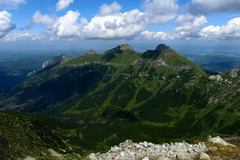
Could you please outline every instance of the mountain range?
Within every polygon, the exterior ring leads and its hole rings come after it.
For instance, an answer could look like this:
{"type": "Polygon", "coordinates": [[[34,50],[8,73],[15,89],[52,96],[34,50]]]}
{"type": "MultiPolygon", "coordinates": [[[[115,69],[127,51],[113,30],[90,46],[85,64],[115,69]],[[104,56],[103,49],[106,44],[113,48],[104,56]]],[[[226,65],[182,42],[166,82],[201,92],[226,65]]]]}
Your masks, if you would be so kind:
{"type": "MultiPolygon", "coordinates": [[[[110,146],[118,144],[128,139],[138,142],[147,140],[156,143],[160,143],[185,139],[190,140],[197,138],[205,137],[209,134],[214,134],[226,136],[240,135],[240,75],[239,77],[240,68],[236,68],[226,73],[215,75],[209,75],[199,66],[187,59],[170,47],[163,44],[158,45],[154,50],[148,50],[142,54],[138,53],[127,44],[122,44],[101,54],[97,54],[93,49],[82,55],[75,57],[68,57],[61,55],[45,61],[41,69],[31,75],[28,79],[23,82],[3,91],[0,96],[0,110],[9,110],[8,114],[15,116],[16,112],[20,115],[24,113],[31,121],[35,115],[41,120],[43,124],[47,121],[50,126],[59,132],[57,138],[68,140],[68,145],[80,147],[82,149],[75,149],[84,155],[92,151],[107,151],[110,146]]],[[[7,138],[3,140],[9,142],[7,138]]],[[[61,142],[56,143],[61,146],[61,142]]]]}

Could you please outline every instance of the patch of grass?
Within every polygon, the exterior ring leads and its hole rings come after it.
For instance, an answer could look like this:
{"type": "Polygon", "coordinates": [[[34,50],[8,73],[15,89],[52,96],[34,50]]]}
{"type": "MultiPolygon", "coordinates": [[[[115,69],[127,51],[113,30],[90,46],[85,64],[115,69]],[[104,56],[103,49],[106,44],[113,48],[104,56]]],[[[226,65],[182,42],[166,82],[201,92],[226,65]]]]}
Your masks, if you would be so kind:
{"type": "Polygon", "coordinates": [[[240,159],[240,148],[238,147],[229,146],[225,146],[220,144],[215,144],[208,142],[207,141],[207,145],[211,147],[215,147],[218,149],[216,150],[209,150],[206,152],[210,157],[215,158],[213,157],[220,159],[218,158],[225,159],[240,159]]]}

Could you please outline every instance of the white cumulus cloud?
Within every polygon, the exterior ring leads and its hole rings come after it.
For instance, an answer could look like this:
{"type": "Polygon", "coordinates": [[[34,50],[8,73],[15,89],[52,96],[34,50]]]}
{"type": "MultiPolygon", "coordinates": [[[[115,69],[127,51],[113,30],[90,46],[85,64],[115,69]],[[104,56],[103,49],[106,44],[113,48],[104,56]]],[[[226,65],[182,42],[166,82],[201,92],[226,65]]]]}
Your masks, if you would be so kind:
{"type": "Polygon", "coordinates": [[[200,34],[201,36],[209,39],[222,40],[240,39],[240,17],[237,17],[227,22],[227,24],[222,26],[215,26],[211,25],[206,27],[201,30],[200,34]]]}
{"type": "Polygon", "coordinates": [[[51,28],[54,24],[57,18],[52,16],[50,16],[46,14],[42,15],[44,14],[42,14],[38,11],[36,11],[30,20],[27,20],[25,26],[20,28],[20,30],[30,29],[35,23],[41,23],[47,25],[47,28],[51,28]]]}
{"type": "Polygon", "coordinates": [[[30,40],[36,41],[39,40],[48,40],[46,35],[38,33],[12,33],[14,34],[9,34],[4,37],[5,38],[0,39],[5,42],[19,41],[30,40]]]}
{"type": "Polygon", "coordinates": [[[73,3],[75,1],[73,0],[59,0],[57,4],[56,5],[56,11],[58,11],[62,10],[66,8],[71,4],[69,3],[73,3]]]}
{"type": "Polygon", "coordinates": [[[16,28],[16,25],[15,24],[11,24],[11,19],[12,15],[6,11],[1,11],[0,14],[0,38],[1,38],[7,35],[7,33],[16,28]]]}
{"type": "MultiPolygon", "coordinates": [[[[40,13],[39,11],[35,12],[31,19],[27,23],[26,28],[33,25],[35,23],[41,23],[46,25],[47,29],[45,33],[49,33],[55,40],[55,37],[63,38],[71,40],[86,39],[131,39],[139,35],[148,39],[160,39],[164,40],[168,39],[181,38],[189,39],[194,38],[198,38],[203,35],[204,36],[202,28],[204,28],[207,21],[206,17],[203,15],[194,15],[187,13],[184,15],[178,15],[179,7],[176,0],[145,0],[142,4],[142,11],[135,9],[125,12],[121,12],[122,7],[119,3],[115,2],[111,4],[104,4],[99,8],[99,12],[95,16],[88,20],[81,16],[80,12],[71,10],[66,12],[66,14],[60,17],[40,13]],[[176,19],[174,23],[176,27],[172,33],[160,32],[162,31],[156,32],[144,31],[148,25],[159,25],[167,23],[175,19],[176,19]]],[[[73,3],[73,0],[58,0],[59,8],[58,10],[65,8],[71,3],[73,3]]],[[[189,5],[199,2],[199,3],[204,4],[202,0],[192,0],[189,5]]]]}
{"type": "Polygon", "coordinates": [[[182,38],[190,39],[194,38],[198,38],[199,37],[199,33],[201,29],[202,29],[207,22],[207,21],[206,17],[202,15],[203,16],[195,16],[189,14],[185,15],[181,15],[176,19],[175,24],[179,26],[175,28],[174,31],[177,37],[182,38]]]}
{"type": "Polygon", "coordinates": [[[46,14],[45,15],[41,14],[38,10],[37,12],[35,12],[32,18],[32,22],[35,23],[41,23],[46,25],[50,27],[51,26],[55,23],[55,19],[52,17],[46,14]]]}
{"type": "Polygon", "coordinates": [[[120,11],[122,7],[121,6],[121,5],[116,2],[114,2],[110,5],[105,4],[100,7],[100,11],[99,16],[104,16],[118,14],[120,11]]]}
{"type": "Polygon", "coordinates": [[[193,14],[202,14],[206,15],[206,14],[222,12],[231,11],[240,11],[240,0],[192,0],[190,4],[190,12],[193,14]]]}
{"type": "Polygon", "coordinates": [[[86,37],[91,38],[112,39],[129,39],[134,37],[143,30],[146,25],[142,20],[143,18],[143,14],[138,10],[136,9],[131,11],[122,13],[116,13],[113,15],[99,16],[95,16],[84,28],[84,32],[87,33],[86,37]]]}
{"type": "Polygon", "coordinates": [[[71,39],[69,40],[76,39],[130,39],[134,37],[144,30],[147,24],[143,20],[143,13],[136,9],[132,10],[128,12],[120,13],[121,7],[118,3],[114,2],[110,5],[103,4],[100,8],[99,13],[95,16],[88,22],[84,17],[80,17],[80,13],[77,11],[69,11],[63,16],[55,19],[48,15],[43,15],[39,12],[36,12],[31,20],[35,23],[42,23],[48,26],[48,32],[59,37],[64,38],[71,39]]]}
{"type": "Polygon", "coordinates": [[[19,5],[24,4],[27,2],[24,0],[0,0],[0,8],[3,9],[17,9],[19,5]]]}
{"type": "MultiPolygon", "coordinates": [[[[47,15],[43,15],[39,12],[35,13],[32,18],[32,23],[41,23],[47,25],[48,31],[46,31],[61,38],[76,39],[131,39],[135,37],[144,31],[145,27],[150,24],[162,24],[166,23],[176,17],[176,13],[178,6],[176,2],[177,0],[146,0],[143,4],[144,11],[142,13],[139,9],[135,9],[125,12],[121,12],[122,7],[119,3],[115,2],[111,4],[104,4],[99,8],[99,12],[89,21],[83,17],[80,17],[80,13],[77,11],[69,11],[63,16],[57,18],[47,15]]],[[[164,35],[160,32],[156,33],[155,37],[163,37],[163,39],[169,38],[169,35],[164,35]]]]}
{"type": "Polygon", "coordinates": [[[143,36],[148,39],[153,39],[168,40],[173,39],[175,38],[173,34],[171,34],[164,32],[156,32],[144,31],[139,34],[142,36],[143,36]]]}
{"type": "Polygon", "coordinates": [[[69,11],[65,14],[65,15],[59,18],[58,19],[55,23],[52,28],[52,32],[56,34],[57,36],[62,37],[73,37],[80,36],[81,28],[81,26],[78,21],[79,19],[80,13],[76,11],[77,12],[69,11]]]}
{"type": "Polygon", "coordinates": [[[164,24],[176,17],[176,11],[177,11],[179,7],[176,2],[178,1],[176,0],[145,0],[144,4],[143,2],[143,7],[145,11],[144,14],[146,21],[146,23],[153,24],[164,24]]]}

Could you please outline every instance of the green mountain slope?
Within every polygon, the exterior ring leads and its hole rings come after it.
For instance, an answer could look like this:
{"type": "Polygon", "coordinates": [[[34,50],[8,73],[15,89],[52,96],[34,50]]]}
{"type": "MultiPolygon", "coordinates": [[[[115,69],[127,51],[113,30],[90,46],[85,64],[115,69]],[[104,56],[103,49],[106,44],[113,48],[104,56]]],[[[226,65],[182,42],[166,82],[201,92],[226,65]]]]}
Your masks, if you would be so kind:
{"type": "Polygon", "coordinates": [[[240,101],[239,87],[240,85],[240,77],[237,70],[221,75],[208,76],[200,67],[185,58],[171,48],[163,44],[157,46],[155,50],[149,50],[142,54],[137,53],[128,44],[123,44],[104,53],[105,54],[99,55],[92,51],[77,57],[71,58],[60,64],[46,70],[40,71],[24,82],[15,86],[1,94],[0,99],[0,108],[6,110],[15,110],[41,113],[57,117],[63,116],[67,119],[66,124],[72,124],[69,129],[73,129],[76,135],[74,140],[80,146],[88,151],[91,150],[103,151],[108,149],[108,147],[119,143],[127,139],[132,139],[137,142],[146,140],[158,143],[180,139],[190,139],[195,136],[201,136],[207,134],[211,134],[240,135],[240,129],[236,127],[240,125],[239,109],[240,101]]]}
{"type": "Polygon", "coordinates": [[[40,117],[40,116],[21,113],[15,112],[5,112],[1,111],[0,114],[0,159],[8,160],[13,159],[25,159],[27,156],[36,158],[47,159],[55,159],[57,158],[50,153],[53,152],[57,152],[62,154],[60,155],[66,159],[72,159],[78,157],[78,154],[74,153],[73,145],[71,145],[65,142],[65,138],[61,132],[61,130],[56,130],[56,127],[51,124],[55,120],[48,118],[40,117]]]}
{"type": "Polygon", "coordinates": [[[120,64],[129,65],[133,63],[136,59],[140,57],[140,54],[139,54],[132,49],[128,44],[123,44],[105,52],[102,56],[101,60],[108,62],[120,64]]]}
{"type": "Polygon", "coordinates": [[[157,46],[155,50],[149,50],[144,53],[143,53],[141,57],[145,59],[151,59],[155,65],[161,65],[169,67],[172,69],[180,71],[184,69],[190,69],[194,70],[199,73],[203,75],[206,75],[202,68],[201,68],[192,62],[185,58],[174,50],[168,46],[164,45],[165,44],[161,44],[157,46]]]}

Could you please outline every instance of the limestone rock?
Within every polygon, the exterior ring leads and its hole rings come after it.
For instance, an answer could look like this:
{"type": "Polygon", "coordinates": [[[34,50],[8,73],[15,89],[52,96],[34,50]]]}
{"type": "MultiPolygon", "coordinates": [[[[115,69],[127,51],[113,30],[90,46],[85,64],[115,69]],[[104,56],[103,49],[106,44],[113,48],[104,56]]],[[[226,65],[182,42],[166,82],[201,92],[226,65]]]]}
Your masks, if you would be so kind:
{"type": "Polygon", "coordinates": [[[213,75],[209,77],[210,80],[214,80],[218,82],[219,82],[223,81],[223,77],[222,79],[221,75],[213,75]]]}
{"type": "Polygon", "coordinates": [[[96,159],[96,157],[95,153],[91,153],[89,156],[90,159],[96,159]]]}
{"type": "Polygon", "coordinates": [[[166,51],[172,51],[172,48],[164,44],[161,44],[157,46],[155,50],[156,51],[161,51],[159,52],[166,51]]]}
{"type": "Polygon", "coordinates": [[[83,54],[82,55],[82,56],[86,56],[95,55],[97,54],[95,50],[91,50],[83,54]]]}
{"type": "Polygon", "coordinates": [[[149,64],[151,62],[149,60],[140,58],[140,59],[135,60],[133,63],[133,65],[137,64],[138,65],[142,65],[149,64]]]}
{"type": "Polygon", "coordinates": [[[153,62],[154,66],[168,66],[168,65],[163,59],[159,58],[153,62]]]}
{"type": "Polygon", "coordinates": [[[203,152],[201,152],[200,155],[200,160],[203,160],[201,159],[206,160],[211,160],[208,154],[207,154],[203,152]]]}
{"type": "MultiPolygon", "coordinates": [[[[175,159],[184,160],[192,160],[196,159],[205,160],[211,160],[211,158],[216,159],[220,158],[221,159],[220,157],[214,157],[216,156],[206,154],[207,151],[211,151],[222,150],[217,147],[209,145],[204,142],[201,142],[197,144],[190,144],[184,141],[183,142],[167,143],[160,145],[151,143],[146,141],[137,143],[132,142],[132,140],[127,140],[124,142],[119,144],[119,146],[115,146],[111,148],[108,152],[104,153],[93,153],[88,156],[87,159],[92,160],[133,160],[137,159],[146,160],[152,159],[165,160],[177,160],[175,159]]],[[[209,136],[208,141],[224,145],[233,146],[235,145],[233,145],[224,141],[223,139],[218,136],[213,138],[209,136]]]]}
{"type": "Polygon", "coordinates": [[[188,65],[180,65],[178,66],[173,66],[169,67],[177,71],[188,70],[192,68],[188,65]]]}
{"type": "Polygon", "coordinates": [[[232,78],[234,78],[238,76],[238,72],[240,71],[240,67],[236,68],[230,71],[229,76],[232,78]]]}
{"type": "Polygon", "coordinates": [[[30,77],[34,75],[37,71],[35,70],[32,71],[27,74],[27,77],[30,77]]]}
{"type": "Polygon", "coordinates": [[[129,45],[125,43],[126,44],[123,44],[119,46],[121,50],[133,50],[129,45]]]}
{"type": "Polygon", "coordinates": [[[100,154],[91,154],[87,157],[91,160],[96,159],[102,159],[107,160],[113,158],[116,160],[137,159],[141,159],[146,160],[150,159],[154,157],[159,159],[159,160],[180,159],[186,159],[190,160],[195,158],[198,154],[207,150],[207,146],[203,143],[199,143],[194,145],[189,144],[185,142],[179,142],[168,144],[157,145],[150,142],[146,142],[146,141],[138,143],[135,143],[130,140],[128,140],[124,142],[119,144],[119,146],[115,146],[111,148],[108,152],[100,154]]]}
{"type": "Polygon", "coordinates": [[[218,137],[212,137],[214,138],[210,137],[209,136],[208,141],[214,143],[220,144],[226,146],[231,146],[235,147],[235,145],[229,143],[223,140],[221,137],[217,136],[218,137]]]}
{"type": "Polygon", "coordinates": [[[42,69],[49,67],[52,67],[63,62],[67,61],[69,58],[64,55],[59,55],[61,56],[56,56],[44,62],[42,66],[42,69]]]}
{"type": "Polygon", "coordinates": [[[132,49],[129,45],[125,43],[126,44],[122,44],[112,49],[113,50],[116,52],[128,50],[134,51],[134,49],[132,49]]]}

